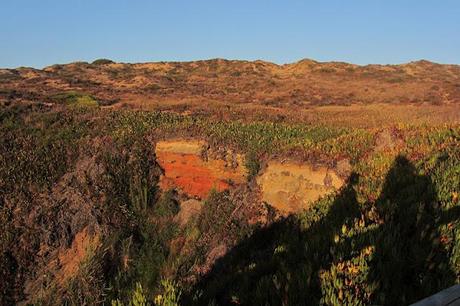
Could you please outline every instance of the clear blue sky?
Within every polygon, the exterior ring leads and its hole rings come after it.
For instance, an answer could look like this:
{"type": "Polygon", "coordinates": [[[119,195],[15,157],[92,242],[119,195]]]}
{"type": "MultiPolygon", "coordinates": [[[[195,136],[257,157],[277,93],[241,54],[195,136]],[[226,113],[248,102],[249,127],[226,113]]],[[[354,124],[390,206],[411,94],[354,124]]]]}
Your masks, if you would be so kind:
{"type": "Polygon", "coordinates": [[[244,59],[261,59],[281,63],[293,62],[306,57],[321,61],[337,60],[360,64],[375,63],[398,63],[421,59],[426,59],[443,63],[460,63],[460,0],[318,0],[314,1],[264,0],[150,0],[0,0],[0,67],[13,67],[22,66],[43,67],[51,64],[78,61],[91,61],[98,58],[109,58],[117,61],[132,62],[209,59],[213,58],[244,59]]]}

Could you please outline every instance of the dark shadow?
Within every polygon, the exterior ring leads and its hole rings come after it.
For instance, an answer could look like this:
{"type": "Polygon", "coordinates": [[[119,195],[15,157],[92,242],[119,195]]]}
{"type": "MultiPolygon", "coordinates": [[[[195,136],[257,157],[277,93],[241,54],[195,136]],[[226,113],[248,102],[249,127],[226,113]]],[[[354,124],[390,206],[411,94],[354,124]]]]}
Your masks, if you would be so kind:
{"type": "Polygon", "coordinates": [[[443,246],[438,228],[442,225],[459,218],[458,210],[452,210],[445,213],[441,212],[434,187],[429,177],[417,174],[415,167],[404,157],[399,156],[395,160],[391,169],[388,173],[380,196],[375,205],[378,215],[378,222],[382,224],[375,230],[367,234],[365,239],[359,239],[375,247],[375,254],[371,262],[371,271],[367,282],[376,286],[373,301],[378,304],[393,305],[402,305],[414,302],[448,287],[455,283],[455,276],[449,266],[449,259],[443,246]]]}
{"type": "Polygon", "coordinates": [[[211,272],[198,284],[196,289],[203,289],[203,295],[192,304],[207,305],[213,301],[220,305],[233,304],[235,293],[239,298],[239,304],[253,304],[262,301],[266,301],[268,305],[279,305],[288,303],[294,305],[314,304],[318,303],[321,296],[319,280],[317,276],[320,270],[328,267],[335,259],[331,249],[334,242],[334,237],[344,224],[350,223],[361,215],[353,186],[357,180],[357,175],[352,175],[347,184],[331,206],[322,211],[318,211],[318,220],[311,220],[311,224],[306,231],[302,231],[300,221],[294,217],[288,217],[256,232],[252,236],[235,247],[222,258],[216,262],[211,272]]]}
{"type": "Polygon", "coordinates": [[[445,213],[440,212],[434,189],[429,177],[418,175],[413,165],[403,157],[397,157],[386,177],[380,197],[373,203],[358,204],[355,188],[359,177],[354,173],[333,202],[321,201],[303,218],[291,216],[258,231],[235,247],[215,263],[214,268],[194,287],[195,297],[185,296],[186,304],[207,305],[227,305],[231,304],[252,305],[317,305],[326,293],[320,282],[320,275],[334,264],[351,258],[369,246],[373,246],[373,254],[367,262],[369,270],[364,280],[367,287],[372,289],[366,302],[389,305],[403,305],[420,299],[455,284],[455,275],[449,268],[449,261],[438,230],[439,226],[458,219],[460,210],[451,210],[445,213]],[[374,225],[361,234],[338,237],[359,221],[374,225]]]}

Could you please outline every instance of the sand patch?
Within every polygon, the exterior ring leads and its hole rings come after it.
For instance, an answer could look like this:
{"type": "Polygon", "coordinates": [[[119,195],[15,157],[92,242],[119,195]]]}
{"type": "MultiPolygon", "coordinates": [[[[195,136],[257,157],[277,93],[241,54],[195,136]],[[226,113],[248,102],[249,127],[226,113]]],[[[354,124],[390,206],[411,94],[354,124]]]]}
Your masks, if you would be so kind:
{"type": "Polygon", "coordinates": [[[266,202],[284,213],[296,212],[309,207],[311,203],[317,200],[321,197],[340,188],[343,184],[343,180],[339,178],[335,172],[325,167],[314,167],[308,164],[282,163],[275,161],[270,161],[265,170],[257,179],[262,192],[262,200],[266,202]]]}
{"type": "Polygon", "coordinates": [[[172,153],[185,154],[200,155],[206,142],[197,140],[173,140],[171,141],[161,141],[157,142],[156,146],[156,150],[157,154],[160,153],[167,153],[165,152],[172,153]]]}
{"type": "Polygon", "coordinates": [[[176,215],[176,219],[181,226],[185,226],[190,219],[200,214],[203,205],[202,202],[194,199],[190,199],[180,203],[180,210],[177,216],[176,215]]]}

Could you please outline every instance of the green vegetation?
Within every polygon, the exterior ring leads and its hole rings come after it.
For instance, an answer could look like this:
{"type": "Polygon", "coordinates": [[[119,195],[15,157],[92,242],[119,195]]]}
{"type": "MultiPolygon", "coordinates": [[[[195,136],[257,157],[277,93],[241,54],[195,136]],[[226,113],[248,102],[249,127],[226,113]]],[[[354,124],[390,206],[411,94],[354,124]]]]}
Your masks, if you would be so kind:
{"type": "Polygon", "coordinates": [[[91,65],[105,65],[111,64],[115,63],[111,60],[107,59],[97,59],[91,63],[93,64],[91,65]]]}
{"type": "Polygon", "coordinates": [[[18,104],[0,108],[0,270],[4,281],[0,282],[0,304],[14,304],[27,286],[35,295],[31,300],[36,303],[138,305],[226,305],[234,303],[248,305],[302,305],[306,304],[359,305],[375,304],[390,305],[408,304],[460,281],[460,145],[460,128],[454,125],[436,126],[395,125],[389,132],[393,138],[378,144],[381,130],[322,126],[300,123],[225,121],[160,112],[108,111],[99,108],[83,109],[72,105],[98,104],[92,97],[72,92],[55,95],[53,100],[65,106],[53,111],[18,104]],[[347,158],[352,162],[353,173],[339,193],[320,198],[309,210],[289,216],[259,218],[255,211],[262,209],[250,184],[231,192],[212,192],[205,200],[200,213],[181,228],[176,221],[181,196],[172,190],[163,193],[157,187],[161,172],[155,158],[154,141],[169,136],[203,138],[213,147],[226,147],[246,155],[246,165],[251,179],[257,176],[263,161],[274,157],[326,162],[347,158]],[[69,277],[62,281],[57,271],[71,271],[48,263],[54,251],[70,249],[75,235],[87,229],[99,238],[99,244],[92,249],[82,248],[83,257],[69,277]],[[47,275],[47,279],[38,279],[36,275],[47,275]]]}
{"type": "Polygon", "coordinates": [[[13,81],[19,80],[21,79],[20,75],[13,73],[1,73],[0,76],[0,83],[7,83],[13,81]]]}
{"type": "Polygon", "coordinates": [[[24,184],[34,184],[49,187],[61,176],[66,172],[76,157],[79,140],[87,134],[90,125],[88,121],[82,118],[76,119],[73,115],[66,113],[57,113],[43,114],[37,113],[32,122],[26,123],[22,115],[29,110],[18,107],[13,107],[9,109],[0,111],[1,126],[0,131],[1,135],[0,144],[2,151],[0,159],[0,167],[2,175],[0,177],[0,190],[6,193],[21,190],[24,184]]]}
{"type": "Polygon", "coordinates": [[[371,132],[365,129],[328,127],[324,126],[314,126],[307,124],[295,124],[264,122],[249,123],[238,121],[213,121],[208,118],[183,116],[171,113],[157,112],[133,112],[128,111],[121,113],[111,113],[113,120],[109,122],[113,137],[122,141],[130,142],[131,137],[144,134],[152,130],[159,130],[163,134],[176,136],[205,137],[211,144],[227,146],[243,152],[249,152],[256,155],[261,154],[267,155],[274,154],[291,154],[296,152],[302,154],[307,151],[311,156],[318,157],[325,155],[332,158],[348,156],[355,160],[370,148],[373,142],[373,136],[371,132]]]}
{"type": "Polygon", "coordinates": [[[252,151],[251,151],[246,154],[245,159],[245,166],[248,172],[248,179],[249,181],[255,177],[256,177],[259,172],[261,167],[259,159],[257,155],[252,151]]]}
{"type": "MultiPolygon", "coordinates": [[[[172,281],[168,280],[162,280],[161,284],[163,291],[163,293],[156,296],[153,303],[148,300],[141,285],[142,284],[137,283],[135,288],[132,293],[131,299],[129,301],[127,305],[130,306],[147,306],[151,305],[160,306],[177,306],[181,304],[179,304],[181,293],[180,289],[177,288],[177,284],[172,281]]],[[[118,299],[112,301],[111,306],[121,306],[125,305],[118,299]]]]}
{"type": "Polygon", "coordinates": [[[372,201],[365,200],[373,190],[366,190],[365,180],[361,179],[366,173],[354,175],[339,195],[325,198],[317,203],[311,210],[276,223],[255,233],[248,239],[240,243],[214,268],[209,277],[198,286],[203,293],[197,305],[205,305],[217,298],[219,304],[227,304],[233,301],[243,304],[261,305],[268,301],[272,304],[302,305],[308,303],[316,304],[347,305],[379,304],[392,305],[408,304],[458,282],[459,275],[457,250],[460,212],[455,205],[458,204],[458,185],[446,183],[450,181],[457,182],[460,171],[460,152],[450,147],[448,151],[436,158],[431,168],[427,170],[422,162],[416,169],[405,157],[397,157],[388,171],[378,198],[372,201]]]}
{"type": "Polygon", "coordinates": [[[81,93],[71,91],[69,92],[65,92],[57,94],[53,96],[51,96],[51,100],[57,103],[79,108],[97,107],[99,105],[97,100],[93,97],[89,95],[81,93]]]}
{"type": "Polygon", "coordinates": [[[160,199],[155,203],[154,211],[156,215],[163,217],[172,217],[176,215],[179,211],[179,205],[176,199],[175,191],[173,190],[169,190],[161,195],[160,199]]]}
{"type": "Polygon", "coordinates": [[[393,77],[395,78],[390,78],[386,79],[386,82],[394,84],[392,83],[401,83],[405,81],[405,79],[401,77],[393,77]]]}

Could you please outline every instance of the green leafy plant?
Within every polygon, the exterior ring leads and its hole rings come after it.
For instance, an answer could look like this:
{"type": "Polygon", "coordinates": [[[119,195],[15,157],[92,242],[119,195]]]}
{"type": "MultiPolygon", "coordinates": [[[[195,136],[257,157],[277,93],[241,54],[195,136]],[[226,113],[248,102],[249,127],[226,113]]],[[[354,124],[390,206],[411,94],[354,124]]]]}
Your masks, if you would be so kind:
{"type": "MultiPolygon", "coordinates": [[[[151,305],[153,304],[147,302],[147,299],[144,293],[144,291],[141,284],[137,282],[135,288],[132,292],[131,298],[127,304],[129,306],[146,306],[151,305]]],[[[124,304],[118,299],[111,301],[111,305],[114,306],[123,306],[126,304],[124,304]]]]}
{"type": "Polygon", "coordinates": [[[179,288],[176,282],[172,281],[168,279],[165,279],[161,281],[161,291],[162,293],[156,296],[154,301],[156,306],[176,306],[180,305],[180,300],[182,292],[179,288]]]}
{"type": "Polygon", "coordinates": [[[55,102],[61,104],[67,105],[72,107],[81,108],[93,108],[99,105],[98,101],[92,96],[87,94],[71,91],[65,92],[54,95],[50,99],[55,102]]]}
{"type": "Polygon", "coordinates": [[[250,180],[256,176],[259,172],[261,167],[259,157],[252,151],[246,155],[245,160],[245,166],[248,172],[248,180],[250,180]]]}
{"type": "Polygon", "coordinates": [[[164,217],[171,217],[175,215],[179,212],[179,205],[177,200],[176,199],[176,193],[172,188],[161,195],[160,199],[156,202],[154,208],[154,212],[157,216],[164,217]]]}

